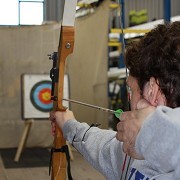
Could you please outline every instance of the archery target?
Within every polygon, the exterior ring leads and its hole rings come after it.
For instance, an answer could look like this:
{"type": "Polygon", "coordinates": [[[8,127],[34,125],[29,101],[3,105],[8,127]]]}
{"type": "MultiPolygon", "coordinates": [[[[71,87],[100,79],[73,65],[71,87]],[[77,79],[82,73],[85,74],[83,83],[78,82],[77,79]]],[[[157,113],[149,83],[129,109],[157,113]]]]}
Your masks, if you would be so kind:
{"type": "Polygon", "coordinates": [[[41,81],[35,84],[32,88],[30,94],[30,98],[31,102],[34,106],[36,108],[40,111],[44,112],[48,112],[52,110],[53,105],[51,99],[51,81],[43,80],[45,81],[41,81]]]}
{"type": "MultiPolygon", "coordinates": [[[[22,92],[23,108],[22,116],[23,114],[23,119],[28,119],[32,118],[34,119],[49,118],[49,112],[52,110],[53,104],[51,100],[51,82],[50,78],[48,74],[23,74],[22,77],[22,92]]],[[[66,74],[64,77],[64,98],[69,98],[69,86],[68,77],[66,74]]],[[[69,103],[67,102],[63,102],[63,106],[69,107],[69,103]]]]}

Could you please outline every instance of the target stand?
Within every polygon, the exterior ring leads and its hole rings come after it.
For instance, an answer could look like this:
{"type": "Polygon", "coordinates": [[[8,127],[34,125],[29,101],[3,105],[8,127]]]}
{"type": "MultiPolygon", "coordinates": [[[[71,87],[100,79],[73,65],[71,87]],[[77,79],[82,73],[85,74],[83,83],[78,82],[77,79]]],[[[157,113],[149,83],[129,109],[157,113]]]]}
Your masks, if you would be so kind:
{"type": "MultiPolygon", "coordinates": [[[[21,77],[22,102],[22,118],[25,122],[25,126],[16,153],[14,160],[16,162],[18,162],[21,154],[26,145],[26,144],[32,124],[37,120],[48,120],[49,118],[49,113],[52,109],[53,108],[53,104],[51,100],[51,82],[50,78],[48,74],[23,74],[21,77]]],[[[64,98],[69,98],[69,80],[67,75],[65,75],[64,78],[64,98]]],[[[69,148],[70,156],[71,160],[75,159],[74,158],[69,144],[67,142],[67,144],[69,148]]],[[[69,107],[69,102],[65,102],[62,104],[66,107],[69,107]]]]}

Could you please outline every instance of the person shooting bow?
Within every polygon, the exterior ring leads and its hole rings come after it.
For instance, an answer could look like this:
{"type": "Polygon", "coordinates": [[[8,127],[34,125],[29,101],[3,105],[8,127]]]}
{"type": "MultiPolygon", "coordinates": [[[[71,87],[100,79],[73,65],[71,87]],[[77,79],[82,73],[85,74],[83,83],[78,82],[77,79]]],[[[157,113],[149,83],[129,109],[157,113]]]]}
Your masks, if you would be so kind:
{"type": "MultiPolygon", "coordinates": [[[[126,66],[129,70],[129,76],[127,80],[127,84],[131,90],[131,108],[132,110],[146,107],[150,105],[156,107],[161,105],[165,105],[174,108],[180,106],[180,89],[179,91],[180,83],[180,22],[175,22],[171,24],[158,25],[155,29],[148,33],[138,42],[134,42],[127,48],[125,61],[126,66]]],[[[173,179],[173,171],[164,171],[169,168],[163,168],[163,170],[158,166],[146,160],[130,159],[130,169],[129,167],[129,163],[125,163],[123,170],[121,171],[123,165],[125,154],[123,151],[123,143],[122,143],[116,139],[116,132],[111,130],[104,130],[97,127],[92,127],[85,123],[81,123],[76,120],[72,111],[67,109],[65,112],[51,112],[50,119],[52,122],[52,127],[53,133],[55,132],[54,127],[54,122],[56,122],[63,132],[64,136],[84,157],[88,162],[105,176],[109,180],[126,179],[127,175],[129,180],[136,179],[159,179],[168,180],[173,179]]],[[[156,146],[153,150],[154,153],[160,153],[156,146]]]]}

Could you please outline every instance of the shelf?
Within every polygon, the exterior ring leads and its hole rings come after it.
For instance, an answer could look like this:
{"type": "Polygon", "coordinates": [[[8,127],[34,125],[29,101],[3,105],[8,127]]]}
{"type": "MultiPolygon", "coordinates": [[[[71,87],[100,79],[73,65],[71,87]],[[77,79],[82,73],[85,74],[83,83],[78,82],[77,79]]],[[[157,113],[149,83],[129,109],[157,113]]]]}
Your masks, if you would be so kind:
{"type": "Polygon", "coordinates": [[[109,7],[112,9],[115,9],[120,8],[120,5],[116,3],[112,3],[112,5],[111,3],[109,7]]]}
{"type": "MultiPolygon", "coordinates": [[[[110,68],[108,72],[108,78],[125,78],[126,76],[126,68],[110,68]]],[[[128,73],[129,73],[129,72],[127,69],[128,73]]]]}

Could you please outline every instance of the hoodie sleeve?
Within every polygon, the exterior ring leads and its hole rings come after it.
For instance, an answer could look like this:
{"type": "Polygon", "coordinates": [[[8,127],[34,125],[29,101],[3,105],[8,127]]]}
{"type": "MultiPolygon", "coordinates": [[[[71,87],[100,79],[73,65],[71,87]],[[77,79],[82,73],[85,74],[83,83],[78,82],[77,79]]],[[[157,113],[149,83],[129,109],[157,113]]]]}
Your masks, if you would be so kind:
{"type": "Polygon", "coordinates": [[[111,130],[105,130],[95,127],[91,127],[87,124],[85,123],[81,123],[75,120],[70,120],[65,123],[65,124],[63,128],[63,132],[64,136],[69,143],[73,144],[73,145],[83,156],[91,165],[103,174],[106,178],[107,179],[115,180],[119,179],[121,171],[123,159],[124,155],[122,151],[122,146],[120,142],[116,140],[116,132],[111,130]]]}
{"type": "Polygon", "coordinates": [[[172,109],[167,107],[161,106],[159,106],[154,113],[149,116],[144,123],[137,137],[135,145],[136,151],[146,160],[157,168],[161,172],[165,172],[165,173],[169,172],[174,171],[178,168],[180,159],[180,108],[172,109]]]}

